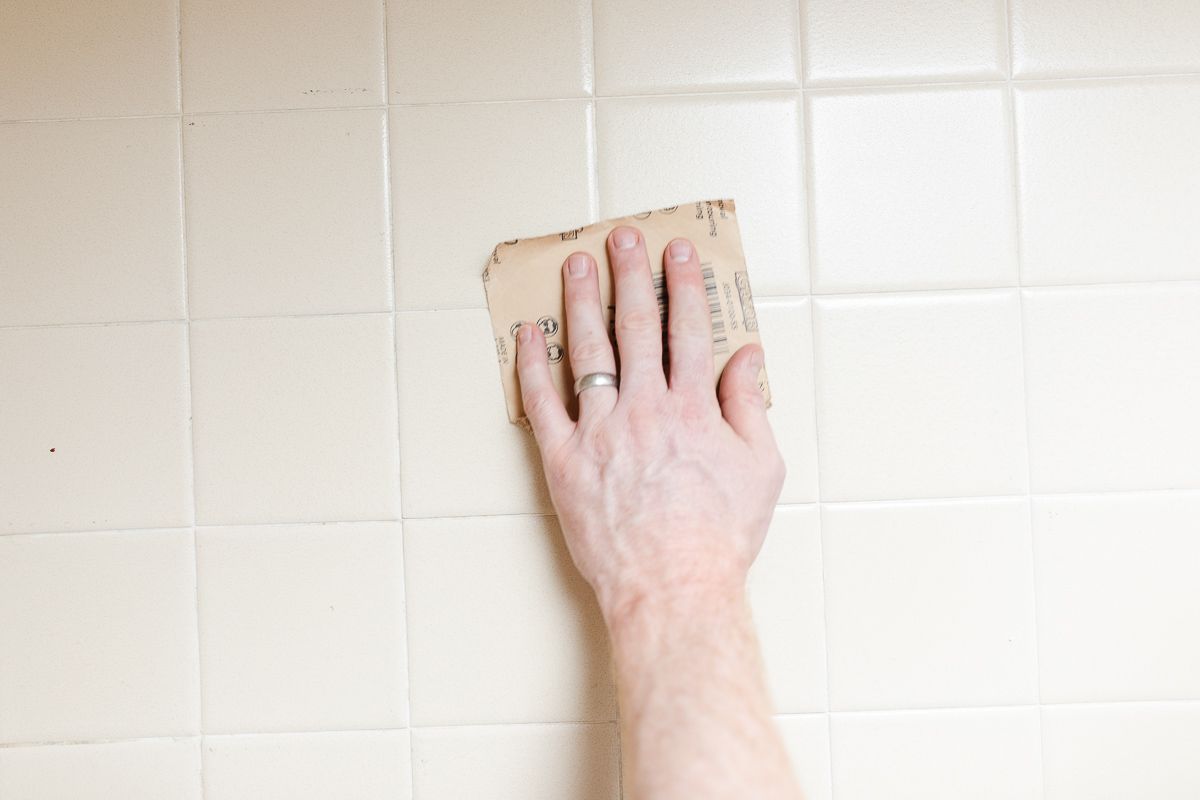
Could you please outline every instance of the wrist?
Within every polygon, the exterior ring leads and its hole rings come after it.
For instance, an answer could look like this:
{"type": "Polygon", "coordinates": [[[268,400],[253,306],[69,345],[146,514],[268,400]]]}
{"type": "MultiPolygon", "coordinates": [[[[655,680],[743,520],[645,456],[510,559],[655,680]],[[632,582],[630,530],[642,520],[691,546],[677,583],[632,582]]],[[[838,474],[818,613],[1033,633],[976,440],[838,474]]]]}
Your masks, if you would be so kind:
{"type": "Polygon", "coordinates": [[[671,579],[664,576],[656,576],[656,580],[625,584],[606,591],[598,587],[597,594],[602,615],[611,637],[615,640],[643,634],[654,636],[674,628],[686,628],[694,621],[702,622],[744,608],[746,601],[744,572],[728,570],[671,579]]]}

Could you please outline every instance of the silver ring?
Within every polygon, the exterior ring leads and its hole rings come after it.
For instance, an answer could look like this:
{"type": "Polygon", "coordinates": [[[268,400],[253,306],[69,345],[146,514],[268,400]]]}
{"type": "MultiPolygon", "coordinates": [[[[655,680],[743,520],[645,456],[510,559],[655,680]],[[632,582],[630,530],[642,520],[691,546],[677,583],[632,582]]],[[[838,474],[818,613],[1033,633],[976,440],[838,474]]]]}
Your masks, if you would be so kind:
{"type": "Polygon", "coordinates": [[[598,386],[618,386],[618,379],[615,374],[602,372],[597,372],[584,375],[577,379],[574,384],[575,395],[579,395],[583,390],[598,386]]]}

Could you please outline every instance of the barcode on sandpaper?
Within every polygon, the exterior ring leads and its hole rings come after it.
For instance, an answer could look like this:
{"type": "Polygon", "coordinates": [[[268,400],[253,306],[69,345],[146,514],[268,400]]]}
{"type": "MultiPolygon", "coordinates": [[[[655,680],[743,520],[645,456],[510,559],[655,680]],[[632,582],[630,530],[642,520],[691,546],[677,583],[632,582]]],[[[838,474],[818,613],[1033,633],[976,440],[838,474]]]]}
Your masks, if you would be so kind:
{"type": "MultiPolygon", "coordinates": [[[[717,285],[714,272],[711,266],[702,265],[702,272],[707,301],[709,306],[713,336],[714,354],[723,354],[728,352],[728,339],[717,285]]],[[[653,275],[653,283],[659,310],[660,322],[664,328],[664,336],[667,322],[667,303],[664,271],[653,275]]]]}

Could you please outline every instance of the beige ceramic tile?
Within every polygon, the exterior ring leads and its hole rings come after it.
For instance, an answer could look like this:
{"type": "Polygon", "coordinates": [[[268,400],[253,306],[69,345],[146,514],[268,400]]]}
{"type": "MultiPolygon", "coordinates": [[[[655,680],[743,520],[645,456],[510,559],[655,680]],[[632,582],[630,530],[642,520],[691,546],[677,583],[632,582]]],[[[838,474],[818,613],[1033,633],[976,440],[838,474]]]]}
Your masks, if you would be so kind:
{"type": "Polygon", "coordinates": [[[205,731],[211,733],[395,728],[406,724],[407,689],[405,670],[402,540],[399,523],[340,523],[327,525],[202,528],[197,531],[197,566],[205,731]]]}
{"type": "Polygon", "coordinates": [[[814,403],[811,308],[807,300],[758,299],[755,303],[772,395],[772,403],[768,416],[777,444],[783,456],[787,471],[780,499],[781,503],[803,503],[817,501],[817,450],[814,403]]]}
{"type": "Polygon", "coordinates": [[[498,517],[406,521],[405,526],[406,581],[410,624],[409,631],[412,717],[415,725],[603,721],[615,718],[614,695],[605,630],[590,588],[576,572],[553,516],[504,516],[498,517]]]}
{"type": "Polygon", "coordinates": [[[388,36],[391,102],[411,103],[564,98],[589,95],[592,87],[592,27],[591,4],[588,0],[544,0],[534,3],[511,0],[481,4],[464,0],[430,3],[419,0],[391,0],[388,5],[388,36]]]}
{"type": "Polygon", "coordinates": [[[497,800],[617,800],[619,777],[617,732],[614,724],[544,725],[438,728],[412,731],[414,800],[445,800],[449,798],[483,798],[497,800]]]}
{"type": "Polygon", "coordinates": [[[1032,481],[1034,491],[1047,492],[1135,489],[1200,488],[1200,371],[1200,286],[1193,284],[1028,290],[1024,301],[1032,481]]]}
{"type": "Polygon", "coordinates": [[[552,512],[539,454],[533,435],[509,422],[487,311],[479,310],[397,313],[397,335],[401,414],[401,471],[405,518],[552,512]]]}
{"type": "Polygon", "coordinates": [[[104,3],[84,3],[61,0],[11,0],[4,4],[0,29],[0,119],[30,119],[175,113],[178,109],[178,4],[176,0],[121,0],[104,3]]]}
{"type": "Polygon", "coordinates": [[[876,800],[883,797],[929,800],[1028,800],[1042,797],[1039,722],[1037,708],[834,715],[832,723],[833,789],[838,800],[876,800]]]}
{"type": "Polygon", "coordinates": [[[1200,594],[1196,590],[1195,566],[1200,562],[1200,493],[1154,493],[1138,495],[1038,497],[1033,505],[1037,563],[1040,670],[1044,702],[1200,699],[1200,641],[1194,633],[1200,629],[1200,594]]]}
{"type": "Polygon", "coordinates": [[[1200,72],[1200,5],[1188,0],[1112,0],[1103,4],[1084,0],[1012,0],[1013,67],[1016,77],[1050,77],[1074,75],[1119,75],[1188,72],[1200,72]]]}
{"type": "Polygon", "coordinates": [[[775,294],[804,294],[808,289],[808,261],[801,161],[801,105],[795,93],[771,93],[755,95],[714,95],[699,97],[653,98],[601,101],[597,111],[597,136],[600,170],[601,215],[606,218],[703,199],[733,198],[737,204],[741,234],[755,293],[759,296],[775,294]]]}
{"type": "Polygon", "coordinates": [[[1200,750],[1200,703],[1179,703],[1175,704],[1134,704],[1087,706],[1050,706],[1043,710],[1042,723],[1045,746],[1045,783],[1047,800],[1069,800],[1076,797],[1094,800],[1122,800],[1126,798],[1154,798],[1158,800],[1188,800],[1200,796],[1200,761],[1195,756],[1200,750]]]}
{"type": "Polygon", "coordinates": [[[792,768],[800,785],[805,800],[832,800],[830,744],[828,716],[824,714],[808,714],[804,715],[776,717],[775,722],[780,731],[791,762],[792,768]]]}
{"type": "Polygon", "coordinates": [[[245,523],[391,519],[399,516],[396,402],[392,332],[388,315],[215,321],[193,323],[191,335],[197,513],[201,523],[245,523]]]}
{"type": "Polygon", "coordinates": [[[140,800],[201,800],[200,745],[198,738],[185,739],[159,739],[91,744],[80,744],[8,748],[0,750],[0,796],[8,800],[140,800]]]}
{"type": "Polygon", "coordinates": [[[1200,205],[1200,78],[1031,84],[1018,87],[1015,93],[1021,201],[1022,264],[1025,284],[1065,284],[1200,278],[1200,239],[1196,210],[1200,205]]]}
{"type": "Polygon", "coordinates": [[[188,529],[0,537],[0,687],[0,744],[185,735],[199,733],[193,538],[188,529]]]}
{"type": "Polygon", "coordinates": [[[751,0],[734,4],[718,3],[692,3],[676,0],[648,4],[629,0],[594,0],[597,93],[612,95],[720,89],[778,88],[798,85],[798,21],[795,3],[784,0],[751,0]]]}
{"type": "Polygon", "coordinates": [[[410,310],[486,306],[481,274],[491,251],[501,241],[568,230],[596,220],[593,200],[594,178],[590,168],[591,110],[586,101],[555,102],[396,108],[391,110],[392,182],[397,280],[397,307],[410,310]]]}
{"type": "Polygon", "coordinates": [[[908,0],[900,4],[889,0],[801,0],[805,81],[808,85],[901,83],[940,80],[971,81],[1006,77],[1008,66],[1005,0],[908,0]]]}
{"type": "Polygon", "coordinates": [[[386,310],[391,308],[391,260],[385,167],[385,111],[379,110],[322,111],[187,117],[184,133],[188,251],[189,300],[192,317],[306,314],[386,310]]]}
{"type": "Polygon", "coordinates": [[[779,714],[826,710],[828,706],[821,547],[818,510],[813,506],[780,506],[776,511],[763,548],[753,566],[748,581],[748,594],[764,659],[770,690],[779,714]]]}
{"type": "Polygon", "coordinates": [[[887,90],[850,94],[810,94],[807,119],[810,133],[809,168],[812,178],[812,243],[814,292],[913,290],[1014,285],[1018,283],[1009,102],[1002,86],[973,89],[887,90]]]}
{"type": "Polygon", "coordinates": [[[334,732],[308,734],[207,736],[204,743],[204,774],[205,800],[402,800],[411,799],[410,754],[408,732],[394,731],[334,732]]]}
{"type": "Polygon", "coordinates": [[[601,216],[612,217],[702,199],[731,198],[737,201],[739,226],[756,295],[805,294],[809,287],[808,244],[805,234],[803,176],[800,166],[800,102],[794,94],[768,94],[751,96],[661,97],[600,102],[596,120],[596,142],[599,148],[601,216]]]}
{"type": "Polygon", "coordinates": [[[990,495],[1023,493],[1028,486],[1021,362],[1019,299],[1014,291],[821,298],[815,302],[817,411],[822,497],[826,500],[862,500],[990,495]]]}
{"type": "Polygon", "coordinates": [[[178,120],[155,118],[0,125],[0,218],[0,326],[182,318],[184,314],[182,243],[180,216],[178,120]]]}
{"type": "Polygon", "coordinates": [[[373,0],[268,0],[246,4],[233,0],[182,0],[183,104],[188,112],[375,105],[384,102],[384,5],[373,0]]]}
{"type": "Polygon", "coordinates": [[[192,519],[190,480],[185,330],[183,324],[163,323],[148,325],[9,329],[0,331],[0,487],[0,533],[188,525],[192,519]]]}
{"type": "Polygon", "coordinates": [[[831,707],[840,710],[1021,704],[1038,701],[1033,578],[1028,505],[1025,499],[954,501],[931,504],[872,504],[828,505],[823,508],[822,527],[831,707]]]}

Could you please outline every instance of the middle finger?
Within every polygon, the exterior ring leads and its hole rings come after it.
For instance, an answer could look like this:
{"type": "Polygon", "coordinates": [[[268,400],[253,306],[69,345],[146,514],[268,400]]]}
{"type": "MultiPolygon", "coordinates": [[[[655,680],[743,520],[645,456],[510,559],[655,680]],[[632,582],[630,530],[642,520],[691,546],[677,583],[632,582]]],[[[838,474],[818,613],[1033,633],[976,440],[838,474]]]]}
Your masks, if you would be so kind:
{"type": "Polygon", "coordinates": [[[614,279],[615,303],[615,329],[620,359],[622,388],[653,387],[666,388],[662,358],[662,323],[659,306],[653,286],[650,268],[644,241],[638,229],[628,226],[619,226],[608,237],[608,253],[614,279]]]}

